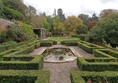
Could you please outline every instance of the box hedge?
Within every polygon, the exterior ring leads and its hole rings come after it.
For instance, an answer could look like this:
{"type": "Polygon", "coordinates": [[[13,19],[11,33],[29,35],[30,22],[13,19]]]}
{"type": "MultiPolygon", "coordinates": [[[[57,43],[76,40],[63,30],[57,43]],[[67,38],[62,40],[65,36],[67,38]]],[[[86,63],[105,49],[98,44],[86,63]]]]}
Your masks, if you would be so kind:
{"type": "Polygon", "coordinates": [[[0,83],[50,83],[50,75],[49,71],[43,70],[0,70],[0,83]]]}
{"type": "Polygon", "coordinates": [[[118,71],[118,63],[116,58],[116,61],[115,59],[113,63],[113,59],[109,60],[102,59],[98,61],[95,60],[93,61],[92,62],[87,59],[83,58],[77,58],[77,64],[80,70],[85,71],[107,71],[105,70],[110,71],[118,71]]]}
{"type": "Polygon", "coordinates": [[[41,46],[45,46],[44,47],[46,46],[50,46],[58,44],[57,43],[57,41],[51,40],[42,40],[41,42],[41,46]]]}
{"type": "Polygon", "coordinates": [[[0,70],[7,70],[11,69],[18,70],[35,70],[42,69],[43,65],[43,56],[39,55],[41,56],[34,56],[36,57],[28,56],[30,57],[26,56],[22,56],[12,57],[13,56],[8,57],[8,56],[3,58],[3,61],[0,61],[0,70]]]}
{"type": "Polygon", "coordinates": [[[40,45],[40,44],[39,40],[36,40],[32,41],[28,41],[28,43],[26,42],[22,42],[25,44],[22,44],[17,47],[13,49],[8,50],[0,53],[0,57],[7,56],[17,55],[22,54],[26,54],[32,52],[34,49],[39,47],[40,45]]]}
{"type": "Polygon", "coordinates": [[[71,71],[70,77],[71,79],[71,83],[118,83],[118,72],[111,71],[99,72],[90,72],[84,71],[82,72],[78,71],[74,71],[72,73],[71,71]]]}
{"type": "Polygon", "coordinates": [[[78,41],[78,46],[84,50],[89,53],[93,53],[93,50],[96,49],[103,49],[104,47],[90,43],[84,41],[80,41],[79,43],[78,41]]]}
{"type": "Polygon", "coordinates": [[[0,43],[0,52],[2,52],[13,48],[17,46],[17,43],[11,43],[9,44],[4,44],[6,45],[2,44],[2,46],[0,43]]]}
{"type": "Polygon", "coordinates": [[[61,41],[62,46],[63,45],[72,46],[77,46],[77,42],[79,41],[75,40],[64,40],[66,41],[61,41]]]}
{"type": "Polygon", "coordinates": [[[108,49],[98,49],[94,50],[95,57],[103,57],[114,58],[118,58],[118,52],[116,51],[115,51],[108,49]]]}

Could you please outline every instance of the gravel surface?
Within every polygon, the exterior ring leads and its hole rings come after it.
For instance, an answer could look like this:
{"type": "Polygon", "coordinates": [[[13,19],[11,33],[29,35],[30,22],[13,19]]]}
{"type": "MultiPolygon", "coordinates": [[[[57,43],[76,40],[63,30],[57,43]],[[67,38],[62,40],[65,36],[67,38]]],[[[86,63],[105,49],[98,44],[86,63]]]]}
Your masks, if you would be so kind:
{"type": "Polygon", "coordinates": [[[50,82],[51,83],[71,83],[70,76],[70,72],[73,70],[78,70],[78,68],[76,64],[76,59],[75,61],[63,63],[44,63],[44,68],[43,69],[45,70],[49,70],[51,75],[50,82]]]}

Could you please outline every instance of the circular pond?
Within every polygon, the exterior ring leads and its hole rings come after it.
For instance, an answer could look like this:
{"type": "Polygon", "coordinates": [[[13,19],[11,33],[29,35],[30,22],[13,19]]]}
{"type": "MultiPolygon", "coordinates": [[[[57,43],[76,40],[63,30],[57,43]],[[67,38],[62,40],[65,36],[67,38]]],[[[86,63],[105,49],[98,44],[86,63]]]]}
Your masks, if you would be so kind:
{"type": "Polygon", "coordinates": [[[44,51],[43,55],[45,56],[44,59],[45,62],[63,62],[72,61],[76,59],[76,58],[70,49],[66,47],[51,47],[53,48],[48,48],[44,51]]]}

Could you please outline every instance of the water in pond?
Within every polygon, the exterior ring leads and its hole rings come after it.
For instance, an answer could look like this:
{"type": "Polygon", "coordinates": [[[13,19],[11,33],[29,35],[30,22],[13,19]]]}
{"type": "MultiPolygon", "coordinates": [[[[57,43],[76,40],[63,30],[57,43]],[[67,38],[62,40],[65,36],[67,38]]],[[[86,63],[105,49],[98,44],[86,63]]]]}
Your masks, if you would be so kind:
{"type": "Polygon", "coordinates": [[[76,58],[70,49],[65,47],[55,47],[51,48],[47,48],[44,52],[43,55],[45,56],[44,61],[49,62],[63,62],[75,60],[76,58]]]}

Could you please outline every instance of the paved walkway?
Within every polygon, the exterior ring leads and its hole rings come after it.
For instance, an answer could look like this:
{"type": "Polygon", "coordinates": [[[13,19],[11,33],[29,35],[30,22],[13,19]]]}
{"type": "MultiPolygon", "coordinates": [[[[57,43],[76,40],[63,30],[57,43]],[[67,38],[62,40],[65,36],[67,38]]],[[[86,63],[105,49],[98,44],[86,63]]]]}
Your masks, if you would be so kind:
{"type": "Polygon", "coordinates": [[[44,67],[42,68],[45,70],[49,70],[50,72],[50,74],[51,78],[50,83],[71,83],[70,76],[70,72],[73,70],[78,70],[78,68],[76,64],[76,59],[75,61],[64,63],[44,63],[44,67]]]}
{"type": "MultiPolygon", "coordinates": [[[[73,61],[61,63],[53,63],[47,62],[49,63],[45,62],[44,61],[44,65],[43,69],[45,70],[49,70],[50,72],[51,78],[50,79],[50,83],[71,83],[70,76],[70,72],[73,70],[78,70],[78,68],[76,64],[76,60],[73,61]]],[[[69,47],[75,55],[75,56],[80,57],[92,57],[93,55],[86,52],[80,48],[76,46],[67,46],[65,47],[69,47]]],[[[41,47],[39,48],[34,50],[31,54],[34,55],[39,55],[43,53],[47,47],[41,47]]],[[[56,45],[58,46],[52,46],[55,47],[60,46],[60,45],[56,45]]],[[[61,45],[61,47],[62,46],[64,45],[61,45]]]]}

